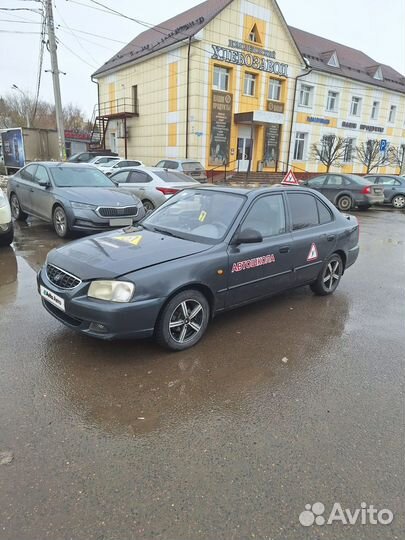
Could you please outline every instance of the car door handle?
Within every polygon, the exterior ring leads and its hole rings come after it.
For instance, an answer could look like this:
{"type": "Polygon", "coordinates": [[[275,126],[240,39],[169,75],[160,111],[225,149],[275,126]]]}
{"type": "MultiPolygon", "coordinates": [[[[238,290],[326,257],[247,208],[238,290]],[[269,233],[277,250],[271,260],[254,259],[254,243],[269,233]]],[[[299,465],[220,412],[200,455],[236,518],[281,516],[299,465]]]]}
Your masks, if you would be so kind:
{"type": "Polygon", "coordinates": [[[327,235],[327,241],[331,241],[335,240],[336,236],[337,235],[330,234],[332,235],[327,235]]]}
{"type": "Polygon", "coordinates": [[[279,252],[282,253],[288,253],[290,250],[290,246],[283,246],[279,248],[279,252]]]}

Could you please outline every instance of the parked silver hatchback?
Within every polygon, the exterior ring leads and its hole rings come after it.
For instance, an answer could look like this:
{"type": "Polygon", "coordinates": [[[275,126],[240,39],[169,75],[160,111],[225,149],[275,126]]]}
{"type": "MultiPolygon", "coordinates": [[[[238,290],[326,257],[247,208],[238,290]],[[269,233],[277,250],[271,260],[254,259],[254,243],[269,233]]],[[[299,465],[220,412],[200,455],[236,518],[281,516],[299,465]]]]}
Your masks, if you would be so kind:
{"type": "Polygon", "coordinates": [[[183,173],[202,183],[207,183],[207,177],[205,169],[199,161],[192,159],[165,159],[158,162],[156,166],[157,167],[178,171],[183,173]]]}

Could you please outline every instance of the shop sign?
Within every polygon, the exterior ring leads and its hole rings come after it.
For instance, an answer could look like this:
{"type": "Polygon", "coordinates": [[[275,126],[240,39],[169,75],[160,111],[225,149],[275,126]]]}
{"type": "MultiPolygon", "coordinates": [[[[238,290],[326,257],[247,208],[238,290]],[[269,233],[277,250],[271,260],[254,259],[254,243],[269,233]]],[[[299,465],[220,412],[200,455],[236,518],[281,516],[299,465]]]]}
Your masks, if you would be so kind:
{"type": "Polygon", "coordinates": [[[212,45],[213,53],[211,57],[213,60],[217,60],[258,70],[278,75],[284,77],[288,77],[288,65],[269,58],[264,58],[248,52],[244,52],[215,45],[212,45]]]}
{"type": "Polygon", "coordinates": [[[353,129],[357,129],[357,124],[355,123],[343,121],[342,123],[342,127],[344,128],[353,129]]]}
{"type": "MultiPolygon", "coordinates": [[[[360,124],[358,129],[370,132],[383,133],[385,128],[381,127],[363,124],[360,124]]],[[[344,128],[353,129],[357,129],[357,123],[342,121],[342,127],[344,128]]]]}
{"type": "Polygon", "coordinates": [[[271,112],[279,113],[283,113],[284,111],[284,104],[279,102],[268,100],[267,103],[267,110],[271,112]]]}
{"type": "Polygon", "coordinates": [[[330,120],[328,119],[317,117],[311,116],[307,116],[307,122],[312,123],[318,123],[326,125],[328,125],[330,124],[330,120]]]}
{"type": "Polygon", "coordinates": [[[232,94],[219,91],[212,91],[212,97],[211,120],[211,134],[210,147],[209,164],[215,166],[221,165],[229,162],[230,143],[232,119],[232,94]]]}
{"type": "Polygon", "coordinates": [[[279,148],[280,132],[281,124],[268,124],[265,129],[264,146],[264,167],[275,167],[277,162],[279,158],[279,148]]]}

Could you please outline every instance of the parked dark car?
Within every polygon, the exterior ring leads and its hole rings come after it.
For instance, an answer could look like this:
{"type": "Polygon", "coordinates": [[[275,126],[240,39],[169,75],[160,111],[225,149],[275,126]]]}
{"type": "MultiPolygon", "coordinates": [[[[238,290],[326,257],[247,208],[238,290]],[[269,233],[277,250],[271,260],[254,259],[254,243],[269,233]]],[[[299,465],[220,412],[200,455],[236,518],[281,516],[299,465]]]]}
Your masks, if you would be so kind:
{"type": "Polygon", "coordinates": [[[309,285],[316,294],[327,295],[335,291],[345,270],[355,262],[358,256],[358,223],[356,217],[343,215],[321,195],[305,187],[275,187],[257,190],[212,187],[188,188],[175,195],[146,218],[137,226],[72,242],[49,253],[47,261],[38,276],[38,288],[45,309],[70,328],[90,336],[106,339],[156,337],[159,343],[173,350],[181,350],[193,346],[201,339],[211,318],[221,312],[297,286],[309,285]]]}
{"type": "Polygon", "coordinates": [[[86,231],[97,232],[107,229],[131,225],[144,217],[145,211],[139,198],[135,195],[118,188],[113,182],[93,165],[50,162],[37,162],[28,165],[9,178],[7,190],[11,208],[12,216],[17,220],[25,220],[29,214],[52,223],[57,234],[61,237],[67,237],[73,231],[86,231]]]}
{"type": "Polygon", "coordinates": [[[99,150],[97,151],[90,151],[82,152],[72,155],[67,161],[71,163],[86,163],[96,157],[101,156],[118,156],[118,154],[110,151],[111,150],[99,150]]]}
{"type": "Polygon", "coordinates": [[[395,208],[401,209],[405,208],[405,177],[396,175],[368,175],[364,178],[377,185],[382,187],[384,191],[384,202],[391,204],[395,208]]]}
{"type": "Polygon", "coordinates": [[[333,173],[319,176],[303,182],[303,185],[307,186],[320,192],[326,197],[341,211],[347,211],[356,206],[360,209],[367,209],[374,204],[382,204],[384,201],[383,189],[373,184],[368,180],[356,175],[350,174],[337,174],[333,173]]]}

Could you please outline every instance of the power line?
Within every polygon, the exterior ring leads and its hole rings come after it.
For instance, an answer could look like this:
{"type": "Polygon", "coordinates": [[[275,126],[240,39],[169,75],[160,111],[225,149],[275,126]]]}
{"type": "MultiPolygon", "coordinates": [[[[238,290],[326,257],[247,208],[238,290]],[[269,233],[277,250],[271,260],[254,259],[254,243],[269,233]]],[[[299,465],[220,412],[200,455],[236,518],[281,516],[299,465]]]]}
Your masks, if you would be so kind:
{"type": "Polygon", "coordinates": [[[58,37],[57,39],[57,43],[62,45],[65,48],[72,54],[77,58],[88,65],[89,66],[94,69],[96,67],[95,65],[90,63],[86,60],[83,58],[69,47],[58,37]]]}
{"type": "Polygon", "coordinates": [[[42,70],[44,54],[45,34],[46,22],[46,18],[44,12],[42,15],[42,25],[40,39],[40,45],[38,63],[38,67],[36,89],[34,111],[32,117],[32,121],[34,121],[36,114],[38,105],[40,89],[42,74],[42,70]]]}

